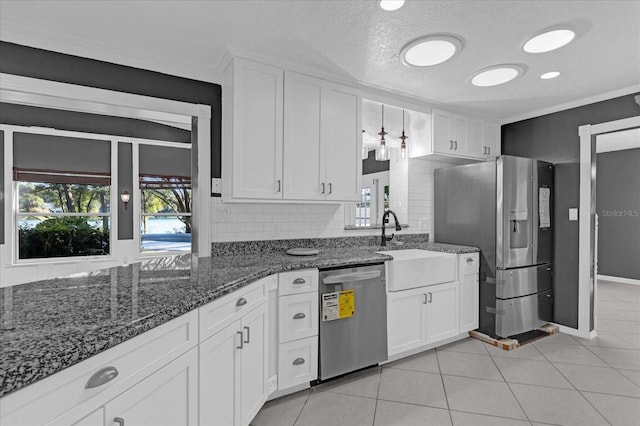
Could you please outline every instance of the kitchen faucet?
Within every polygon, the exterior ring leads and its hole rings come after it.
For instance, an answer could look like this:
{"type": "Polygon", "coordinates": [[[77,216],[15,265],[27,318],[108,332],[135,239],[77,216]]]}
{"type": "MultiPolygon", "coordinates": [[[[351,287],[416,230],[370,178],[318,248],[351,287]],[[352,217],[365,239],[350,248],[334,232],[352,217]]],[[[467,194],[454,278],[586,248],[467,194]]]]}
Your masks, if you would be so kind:
{"type": "Polygon", "coordinates": [[[393,215],[395,222],[395,230],[400,232],[401,228],[401,227],[397,217],[395,213],[391,210],[387,210],[383,213],[382,220],[382,227],[381,246],[386,246],[386,242],[392,240],[395,234],[392,233],[390,237],[386,237],[385,230],[385,220],[388,218],[389,214],[393,215]]]}

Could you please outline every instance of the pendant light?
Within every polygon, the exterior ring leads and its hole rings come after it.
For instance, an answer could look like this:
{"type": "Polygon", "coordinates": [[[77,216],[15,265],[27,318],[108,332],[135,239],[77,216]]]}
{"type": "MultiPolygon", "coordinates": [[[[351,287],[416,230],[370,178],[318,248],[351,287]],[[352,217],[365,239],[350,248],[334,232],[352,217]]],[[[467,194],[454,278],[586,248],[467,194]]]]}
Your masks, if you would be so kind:
{"type": "Polygon", "coordinates": [[[398,138],[401,140],[400,149],[400,157],[402,161],[405,161],[407,157],[407,149],[405,140],[408,138],[405,134],[404,123],[405,114],[405,110],[403,110],[403,124],[402,135],[398,138]]]}
{"type": "Polygon", "coordinates": [[[381,131],[377,135],[381,136],[380,141],[380,145],[376,148],[375,157],[376,161],[385,161],[389,159],[388,150],[386,146],[385,136],[387,133],[384,129],[384,103],[382,106],[382,112],[381,131]]]}

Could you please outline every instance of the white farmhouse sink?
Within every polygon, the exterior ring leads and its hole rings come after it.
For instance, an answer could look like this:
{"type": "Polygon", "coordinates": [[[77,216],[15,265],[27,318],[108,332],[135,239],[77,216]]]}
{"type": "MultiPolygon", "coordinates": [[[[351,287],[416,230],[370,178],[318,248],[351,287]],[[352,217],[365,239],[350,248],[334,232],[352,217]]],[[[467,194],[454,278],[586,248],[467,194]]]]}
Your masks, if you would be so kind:
{"type": "Polygon", "coordinates": [[[408,249],[404,250],[378,251],[378,253],[391,256],[394,259],[386,262],[386,268],[387,286],[389,292],[398,291],[446,282],[454,281],[456,273],[456,254],[431,251],[416,249],[408,249]]]}

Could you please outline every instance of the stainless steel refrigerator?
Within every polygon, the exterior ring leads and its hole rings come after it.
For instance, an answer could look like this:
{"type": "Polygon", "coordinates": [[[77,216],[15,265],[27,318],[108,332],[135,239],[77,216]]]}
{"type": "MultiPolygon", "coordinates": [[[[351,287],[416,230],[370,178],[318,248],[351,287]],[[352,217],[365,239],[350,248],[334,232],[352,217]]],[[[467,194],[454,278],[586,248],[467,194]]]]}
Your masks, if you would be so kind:
{"type": "Polygon", "coordinates": [[[522,337],[553,319],[552,266],[553,246],[553,206],[552,202],[553,174],[553,164],[535,160],[510,156],[501,156],[492,161],[435,170],[435,218],[434,241],[439,242],[476,246],[481,249],[479,331],[495,337],[522,337]]]}

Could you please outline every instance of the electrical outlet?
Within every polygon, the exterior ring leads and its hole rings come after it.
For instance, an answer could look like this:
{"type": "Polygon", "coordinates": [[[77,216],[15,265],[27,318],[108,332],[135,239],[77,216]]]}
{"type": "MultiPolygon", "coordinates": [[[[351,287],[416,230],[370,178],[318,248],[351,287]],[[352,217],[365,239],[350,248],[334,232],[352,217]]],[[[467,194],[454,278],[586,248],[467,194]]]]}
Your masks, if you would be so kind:
{"type": "Polygon", "coordinates": [[[221,194],[221,178],[212,178],[211,187],[211,193],[220,194],[221,194]]]}
{"type": "Polygon", "coordinates": [[[578,219],[578,208],[569,208],[569,221],[577,221],[578,219]]]}
{"type": "Polygon", "coordinates": [[[277,376],[272,376],[274,377],[269,378],[268,383],[268,393],[270,394],[276,391],[277,389],[277,376]]]}

